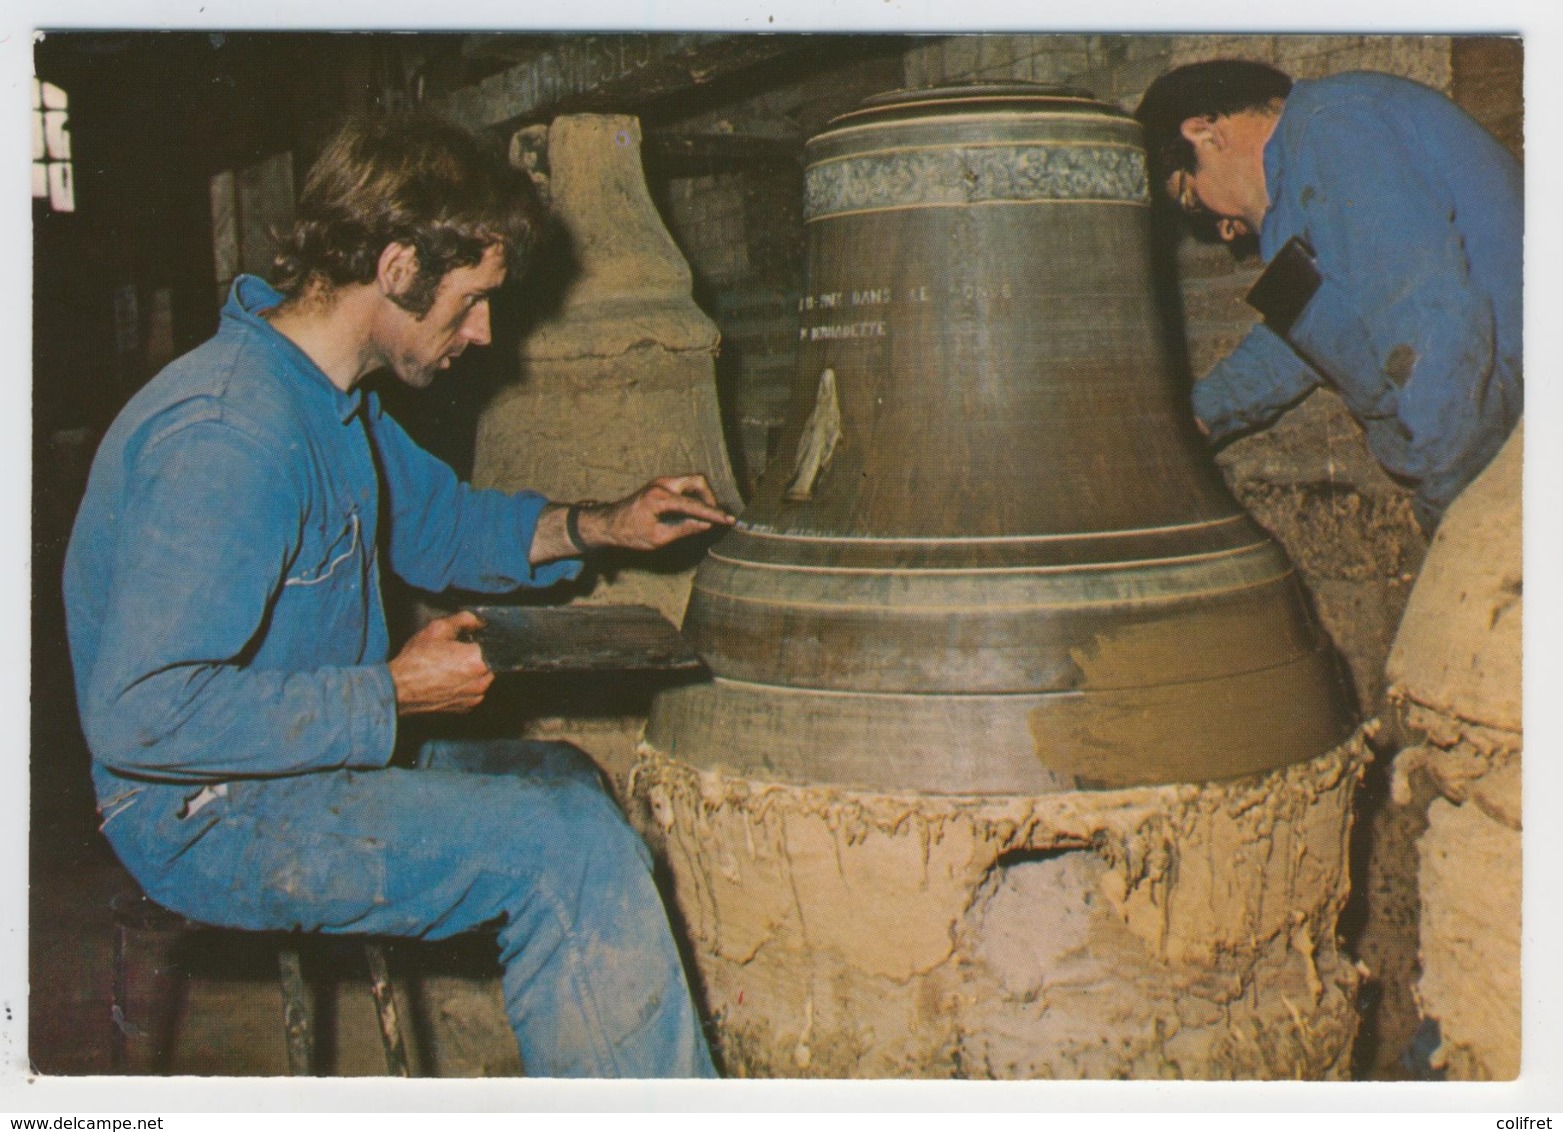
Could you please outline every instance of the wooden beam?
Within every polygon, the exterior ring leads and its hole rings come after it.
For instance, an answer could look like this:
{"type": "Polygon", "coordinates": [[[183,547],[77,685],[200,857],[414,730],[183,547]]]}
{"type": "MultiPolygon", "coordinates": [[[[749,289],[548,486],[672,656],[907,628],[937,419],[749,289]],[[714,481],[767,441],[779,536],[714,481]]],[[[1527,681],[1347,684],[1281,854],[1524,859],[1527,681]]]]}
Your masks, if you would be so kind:
{"type": "Polygon", "coordinates": [[[664,170],[676,170],[685,175],[693,171],[711,171],[739,166],[801,165],[803,158],[803,139],[733,134],[683,134],[647,133],[643,141],[643,153],[646,160],[664,170]]]}
{"type": "MultiPolygon", "coordinates": [[[[514,127],[568,113],[600,111],[634,112],[647,101],[693,89],[804,48],[815,36],[706,33],[558,36],[551,44],[539,45],[534,35],[515,45],[518,56],[531,52],[527,59],[472,86],[458,89],[437,102],[436,109],[473,129],[514,127]]],[[[486,36],[482,53],[492,56],[499,48],[486,36]]]]}

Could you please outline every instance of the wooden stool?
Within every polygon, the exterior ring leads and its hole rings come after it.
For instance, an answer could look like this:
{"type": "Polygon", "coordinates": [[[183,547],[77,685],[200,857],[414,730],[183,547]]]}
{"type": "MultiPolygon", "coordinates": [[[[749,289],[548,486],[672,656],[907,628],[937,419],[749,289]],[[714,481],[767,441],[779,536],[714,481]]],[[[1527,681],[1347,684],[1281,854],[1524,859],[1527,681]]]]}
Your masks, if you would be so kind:
{"type": "MultiPolygon", "coordinates": [[[[129,942],[131,933],[178,935],[205,926],[161,907],[138,889],[122,891],[109,901],[115,925],[110,1051],[112,1071],[121,1075],[128,1070],[127,1038],[133,1029],[127,1015],[129,996],[129,942]]],[[[295,1076],[315,1076],[315,1030],[308,986],[304,979],[300,954],[300,933],[284,934],[277,950],[289,1074],[295,1076]]],[[[388,1076],[410,1077],[407,1048],[382,942],[368,937],[363,943],[388,1076]]]]}

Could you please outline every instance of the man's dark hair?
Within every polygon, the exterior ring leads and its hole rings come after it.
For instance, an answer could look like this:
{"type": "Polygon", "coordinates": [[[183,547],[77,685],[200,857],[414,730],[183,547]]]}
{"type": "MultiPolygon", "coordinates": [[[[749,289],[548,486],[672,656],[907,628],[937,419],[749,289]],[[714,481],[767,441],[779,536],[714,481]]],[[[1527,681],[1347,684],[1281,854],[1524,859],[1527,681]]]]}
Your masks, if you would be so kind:
{"type": "Polygon", "coordinates": [[[425,117],[387,116],[350,122],[329,141],[310,170],[299,201],[293,230],[276,257],[276,287],[292,300],[317,281],[331,288],[374,281],[381,253],[392,242],[411,246],[416,250],[419,271],[407,292],[393,299],[419,318],[429,311],[441,279],[453,268],[477,265],[490,245],[501,244],[513,270],[541,232],[546,213],[529,178],[463,128],[425,117]]]}
{"type": "Polygon", "coordinates": [[[1160,77],[1148,88],[1134,114],[1144,127],[1151,185],[1155,191],[1162,191],[1169,177],[1176,171],[1194,172],[1196,160],[1192,144],[1181,133],[1182,122],[1190,118],[1218,117],[1248,110],[1266,109],[1273,100],[1287,98],[1293,82],[1285,73],[1263,63],[1237,60],[1216,60],[1181,66],[1160,77]]]}

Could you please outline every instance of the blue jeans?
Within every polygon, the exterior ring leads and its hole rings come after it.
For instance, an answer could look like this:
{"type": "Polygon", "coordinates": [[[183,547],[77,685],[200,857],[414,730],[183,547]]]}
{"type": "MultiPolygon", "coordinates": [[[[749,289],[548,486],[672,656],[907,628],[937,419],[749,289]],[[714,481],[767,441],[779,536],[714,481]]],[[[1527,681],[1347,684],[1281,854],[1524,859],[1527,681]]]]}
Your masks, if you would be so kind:
{"type": "Polygon", "coordinates": [[[715,1075],[658,891],[652,882],[650,853],[604,790],[592,762],[569,744],[501,740],[482,742],[435,742],[425,745],[418,769],[342,771],[230,782],[224,795],[190,798],[197,788],[123,782],[125,792],[104,805],[105,833],[129,870],[157,902],[201,923],[252,930],[284,929],[442,939],[497,920],[506,1009],[529,1075],[570,1077],[703,1077],[715,1075]]]}

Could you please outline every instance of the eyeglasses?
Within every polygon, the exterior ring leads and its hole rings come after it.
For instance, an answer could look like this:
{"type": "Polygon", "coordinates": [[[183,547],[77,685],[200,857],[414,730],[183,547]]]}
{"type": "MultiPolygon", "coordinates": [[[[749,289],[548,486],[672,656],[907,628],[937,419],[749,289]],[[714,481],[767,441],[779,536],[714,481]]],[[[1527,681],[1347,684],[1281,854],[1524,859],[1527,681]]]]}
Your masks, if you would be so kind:
{"type": "Polygon", "coordinates": [[[1193,175],[1189,171],[1178,169],[1171,176],[1171,197],[1187,218],[1213,224],[1218,218],[1216,214],[1204,206],[1195,191],[1193,175]]]}

